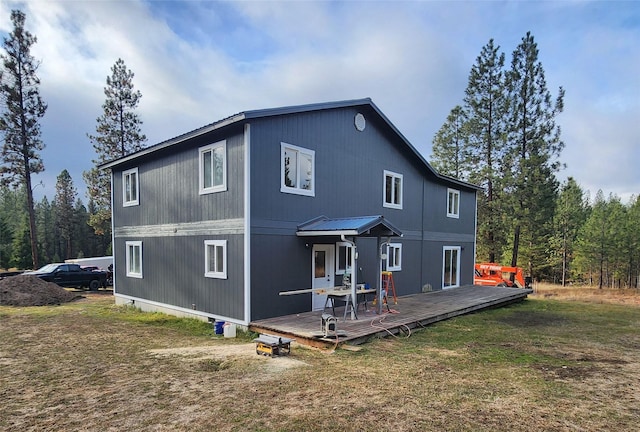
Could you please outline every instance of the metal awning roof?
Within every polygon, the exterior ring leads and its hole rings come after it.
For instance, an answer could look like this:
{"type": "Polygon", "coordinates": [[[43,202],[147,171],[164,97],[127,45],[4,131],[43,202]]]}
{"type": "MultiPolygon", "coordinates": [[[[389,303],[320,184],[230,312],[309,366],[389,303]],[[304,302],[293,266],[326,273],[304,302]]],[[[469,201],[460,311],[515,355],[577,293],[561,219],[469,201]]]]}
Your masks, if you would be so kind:
{"type": "Polygon", "coordinates": [[[325,216],[320,216],[311,220],[298,225],[297,236],[338,236],[343,235],[347,236],[386,237],[398,237],[402,236],[401,231],[395,227],[381,215],[369,216],[338,218],[329,218],[325,216]]]}

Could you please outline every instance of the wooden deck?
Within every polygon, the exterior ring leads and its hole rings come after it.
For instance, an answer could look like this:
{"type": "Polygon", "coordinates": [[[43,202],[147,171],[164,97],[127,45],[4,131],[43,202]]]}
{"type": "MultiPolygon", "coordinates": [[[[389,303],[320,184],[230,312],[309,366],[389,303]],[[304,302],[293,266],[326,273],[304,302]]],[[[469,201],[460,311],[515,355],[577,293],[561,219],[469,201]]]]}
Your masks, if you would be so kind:
{"type": "Polygon", "coordinates": [[[323,347],[346,343],[353,345],[361,344],[373,337],[383,337],[406,332],[417,327],[421,327],[453,317],[489,308],[501,306],[523,300],[534,291],[526,289],[482,286],[465,286],[457,288],[399,297],[397,304],[389,303],[390,313],[383,305],[383,315],[375,313],[376,307],[369,303],[368,310],[358,309],[358,320],[343,320],[344,307],[336,308],[337,330],[343,334],[336,337],[324,338],[322,334],[322,311],[309,312],[255,321],[250,324],[249,329],[256,332],[282,336],[295,339],[297,343],[319,347],[323,347]]]}

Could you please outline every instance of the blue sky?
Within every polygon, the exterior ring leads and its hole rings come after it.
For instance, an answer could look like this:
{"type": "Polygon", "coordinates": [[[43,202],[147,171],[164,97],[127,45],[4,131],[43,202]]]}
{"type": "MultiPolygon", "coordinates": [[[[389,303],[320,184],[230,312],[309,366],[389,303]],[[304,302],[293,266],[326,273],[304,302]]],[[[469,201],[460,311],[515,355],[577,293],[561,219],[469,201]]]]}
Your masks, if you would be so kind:
{"type": "Polygon", "coordinates": [[[21,8],[27,15],[26,27],[39,39],[31,51],[40,62],[41,94],[50,107],[42,121],[45,172],[35,177],[37,198],[54,196],[56,177],[64,168],[70,172],[81,198],[86,201],[82,172],[90,168],[95,154],[86,135],[95,131],[96,119],[102,112],[103,90],[112,65],[120,57],[135,74],[134,85],[143,95],[138,111],[149,146],[244,110],[369,97],[428,160],[431,154],[431,140],[453,107],[462,101],[469,71],[484,45],[492,38],[509,59],[526,31],[531,31],[537,42],[549,89],[555,98],[559,86],[566,88],[565,111],[557,118],[566,147],[560,160],[568,165],[558,176],[562,181],[571,175],[593,197],[599,189],[627,200],[640,190],[640,2],[632,1],[287,1],[71,1],[43,0],[20,2],[0,0],[0,32],[11,31],[10,9],[21,8]]]}

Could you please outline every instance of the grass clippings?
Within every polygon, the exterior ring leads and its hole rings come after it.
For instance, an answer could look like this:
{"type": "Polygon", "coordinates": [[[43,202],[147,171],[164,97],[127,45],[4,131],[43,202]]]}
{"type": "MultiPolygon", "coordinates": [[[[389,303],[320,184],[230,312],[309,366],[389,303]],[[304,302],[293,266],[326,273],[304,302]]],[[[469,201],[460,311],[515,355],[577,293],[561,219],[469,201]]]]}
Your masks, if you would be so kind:
{"type": "Polygon", "coordinates": [[[64,305],[27,308],[0,307],[0,431],[212,431],[586,431],[635,431],[640,423],[640,308],[636,306],[558,300],[561,296],[537,297],[511,306],[454,318],[412,333],[411,337],[396,337],[372,341],[357,351],[325,351],[294,346],[290,355],[272,358],[256,355],[253,335],[240,333],[235,341],[215,336],[209,324],[157,314],[144,314],[131,308],[116,307],[109,296],[88,294],[86,299],[64,305]]]}

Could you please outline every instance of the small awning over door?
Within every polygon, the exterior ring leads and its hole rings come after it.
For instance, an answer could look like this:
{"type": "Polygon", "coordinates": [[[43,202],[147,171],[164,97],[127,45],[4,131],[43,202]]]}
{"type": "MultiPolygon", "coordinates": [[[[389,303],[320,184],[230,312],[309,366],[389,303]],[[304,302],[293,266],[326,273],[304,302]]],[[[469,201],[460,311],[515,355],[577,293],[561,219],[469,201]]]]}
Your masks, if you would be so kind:
{"type": "Polygon", "coordinates": [[[398,237],[402,236],[401,231],[395,227],[381,215],[369,216],[338,218],[329,218],[325,216],[320,216],[304,223],[300,224],[297,229],[297,236],[341,236],[382,237],[398,237]]]}

